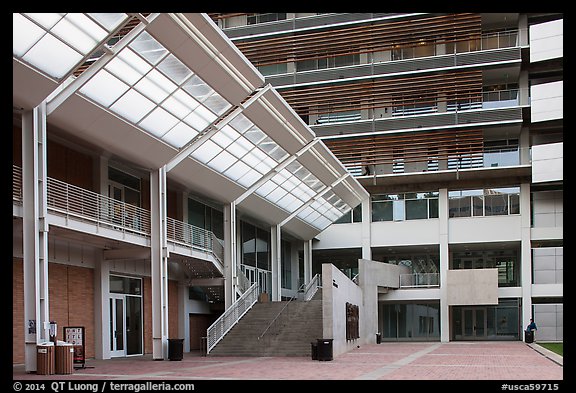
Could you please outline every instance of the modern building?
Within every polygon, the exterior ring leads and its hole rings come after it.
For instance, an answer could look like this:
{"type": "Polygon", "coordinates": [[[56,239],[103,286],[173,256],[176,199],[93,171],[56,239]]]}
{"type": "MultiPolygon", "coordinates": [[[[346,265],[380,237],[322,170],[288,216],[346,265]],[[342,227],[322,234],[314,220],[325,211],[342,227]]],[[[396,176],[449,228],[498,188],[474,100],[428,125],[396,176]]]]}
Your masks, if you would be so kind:
{"type": "Polygon", "coordinates": [[[538,325],[537,340],[563,340],[563,15],[550,13],[275,13],[271,14],[209,14],[220,27],[368,191],[370,198],[317,236],[313,243],[313,274],[322,272],[322,263],[333,263],[351,279],[360,273],[358,259],[378,261],[403,267],[395,287],[378,286],[377,321],[373,325],[384,341],[417,340],[523,340],[523,330],[533,316],[538,325]]]}
{"type": "Polygon", "coordinates": [[[182,339],[186,351],[199,348],[208,327],[240,298],[277,300],[295,295],[299,282],[299,250],[302,250],[302,280],[311,281],[311,240],[335,220],[369,197],[367,192],[206,14],[40,14],[13,14],[13,363],[25,363],[26,372],[36,371],[38,344],[49,340],[55,331],[57,340],[69,340],[67,327],[84,327],[83,354],[87,359],[152,354],[154,359],[166,359],[171,338],[182,339]]]}
{"type": "Polygon", "coordinates": [[[64,339],[65,327],[85,326],[85,357],[104,358],[150,354],[156,359],[166,359],[169,338],[184,338],[184,351],[199,349],[213,323],[227,324],[228,315],[238,317],[257,300],[281,301],[295,296],[303,286],[322,281],[324,337],[333,337],[336,355],[357,341],[373,342],[378,331],[384,340],[523,340],[522,332],[532,315],[538,324],[537,340],[563,340],[563,176],[562,172],[563,118],[562,14],[333,14],[13,14],[13,363],[25,363],[27,372],[36,370],[36,344],[50,339],[50,321],[57,323],[57,339],[64,339]],[[357,335],[344,337],[344,301],[355,306],[357,335]]]}

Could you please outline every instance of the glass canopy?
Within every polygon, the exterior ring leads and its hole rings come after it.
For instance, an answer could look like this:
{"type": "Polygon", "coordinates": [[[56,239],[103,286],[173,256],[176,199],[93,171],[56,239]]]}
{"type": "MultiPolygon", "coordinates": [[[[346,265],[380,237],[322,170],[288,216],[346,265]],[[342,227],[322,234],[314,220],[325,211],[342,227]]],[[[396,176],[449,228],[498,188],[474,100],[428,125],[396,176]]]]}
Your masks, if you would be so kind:
{"type": "Polygon", "coordinates": [[[35,13],[21,14],[13,13],[13,56],[37,68],[53,78],[62,79],[79,65],[92,51],[101,46],[109,35],[129,18],[128,14],[120,13],[90,13],[86,14],[74,13],[65,14],[59,13],[35,13]]]}
{"type": "MultiPolygon", "coordinates": [[[[352,208],[330,189],[330,184],[324,184],[313,172],[297,159],[277,171],[278,165],[293,156],[271,136],[285,129],[281,121],[272,130],[269,123],[263,130],[241,111],[229,112],[234,106],[193,70],[190,59],[185,63],[144,29],[133,37],[131,42],[114,50],[111,59],[99,69],[78,89],[77,93],[178,150],[195,141],[199,142],[189,156],[240,186],[247,189],[266,176],[267,180],[255,188],[255,194],[321,231],[352,208]],[[202,133],[218,123],[225,115],[233,117],[209,136],[202,133]]],[[[75,70],[92,53],[102,47],[111,34],[131,17],[126,14],[13,14],[14,27],[13,50],[14,57],[37,68],[53,78],[62,78],[75,70]]],[[[283,98],[279,103],[289,108],[283,98]]]]}

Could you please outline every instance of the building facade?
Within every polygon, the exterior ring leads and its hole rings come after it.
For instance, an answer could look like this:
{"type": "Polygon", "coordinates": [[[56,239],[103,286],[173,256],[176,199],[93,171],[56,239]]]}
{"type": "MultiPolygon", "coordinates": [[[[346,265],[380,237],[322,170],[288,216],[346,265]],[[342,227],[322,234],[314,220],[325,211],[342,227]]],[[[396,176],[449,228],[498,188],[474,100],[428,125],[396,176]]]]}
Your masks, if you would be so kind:
{"type": "Polygon", "coordinates": [[[523,329],[533,316],[539,327],[537,340],[561,341],[563,337],[563,14],[485,13],[434,14],[430,13],[314,13],[218,14],[208,14],[342,162],[370,194],[370,198],[318,235],[313,242],[313,273],[321,273],[323,263],[333,263],[352,280],[358,273],[358,258],[405,266],[398,289],[378,288],[378,329],[384,341],[423,340],[523,340],[523,329]]]}
{"type": "Polygon", "coordinates": [[[252,291],[262,299],[277,301],[295,294],[300,284],[311,279],[311,240],[329,225],[368,197],[368,193],[245,57],[205,14],[54,14],[13,14],[13,363],[24,363],[27,373],[36,371],[36,345],[51,339],[51,329],[56,323],[56,340],[66,340],[65,327],[84,327],[85,358],[105,358],[151,354],[154,360],[167,359],[169,339],[184,339],[184,352],[201,348],[209,326],[237,301],[252,291]]]}

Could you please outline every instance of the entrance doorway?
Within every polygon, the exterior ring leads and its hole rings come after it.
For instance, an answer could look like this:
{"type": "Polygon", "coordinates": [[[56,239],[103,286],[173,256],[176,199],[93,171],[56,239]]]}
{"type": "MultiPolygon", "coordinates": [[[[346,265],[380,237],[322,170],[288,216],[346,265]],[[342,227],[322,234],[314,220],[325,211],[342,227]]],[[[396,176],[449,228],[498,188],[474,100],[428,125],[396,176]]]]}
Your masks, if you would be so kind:
{"type": "Polygon", "coordinates": [[[143,338],[142,297],[140,293],[141,283],[141,279],[128,277],[114,276],[110,275],[109,311],[110,357],[122,357],[143,354],[143,338]],[[132,293],[120,293],[122,292],[134,292],[132,293]]]}
{"type": "Polygon", "coordinates": [[[465,339],[482,339],[486,338],[487,327],[486,310],[485,306],[481,308],[475,307],[473,308],[463,308],[463,313],[462,336],[465,339]]]}

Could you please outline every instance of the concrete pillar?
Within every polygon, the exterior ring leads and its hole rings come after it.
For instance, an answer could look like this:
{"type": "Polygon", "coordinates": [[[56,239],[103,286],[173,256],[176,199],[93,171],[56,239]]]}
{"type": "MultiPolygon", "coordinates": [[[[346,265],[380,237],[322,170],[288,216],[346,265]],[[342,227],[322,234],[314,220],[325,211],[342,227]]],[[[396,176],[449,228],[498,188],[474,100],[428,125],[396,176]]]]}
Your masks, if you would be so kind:
{"type": "Polygon", "coordinates": [[[304,283],[307,284],[311,281],[312,277],[312,241],[311,239],[309,240],[304,242],[304,283]]]}
{"type": "Polygon", "coordinates": [[[23,203],[23,270],[24,292],[24,312],[25,372],[36,372],[36,343],[49,340],[49,299],[48,276],[48,224],[46,220],[47,210],[47,192],[46,125],[46,104],[42,103],[31,111],[24,112],[22,116],[22,181],[23,203]]]}
{"type": "Polygon", "coordinates": [[[361,233],[362,255],[362,259],[372,260],[371,245],[371,218],[372,214],[371,207],[371,199],[369,198],[362,202],[362,220],[361,233]]]}
{"type": "Polygon", "coordinates": [[[166,218],[167,220],[166,199],[167,194],[166,185],[166,169],[164,167],[152,172],[150,177],[151,189],[151,277],[152,303],[152,327],[153,349],[153,359],[158,360],[167,359],[168,354],[168,268],[167,264],[169,255],[166,236],[166,218]]]}
{"type": "Polygon", "coordinates": [[[190,342],[189,319],[189,287],[184,283],[178,283],[178,306],[179,310],[178,315],[178,338],[184,338],[183,347],[184,352],[190,352],[190,342]]]}
{"type": "Polygon", "coordinates": [[[110,340],[109,297],[109,280],[110,266],[109,261],[104,259],[102,250],[95,251],[95,266],[94,277],[95,327],[94,337],[95,343],[95,357],[98,359],[110,359],[110,340]]]}
{"type": "Polygon", "coordinates": [[[272,282],[272,286],[271,301],[281,301],[281,276],[282,272],[281,267],[281,225],[275,225],[271,227],[271,260],[272,282]]]}
{"type": "Polygon", "coordinates": [[[449,307],[447,301],[447,274],[449,267],[449,235],[448,216],[449,218],[448,190],[444,188],[439,190],[439,232],[440,264],[440,335],[441,342],[448,342],[450,339],[450,328],[449,307]]]}
{"type": "Polygon", "coordinates": [[[237,256],[236,214],[236,205],[234,201],[229,204],[224,205],[223,213],[224,217],[224,275],[225,297],[225,308],[228,309],[233,304],[236,299],[236,286],[235,280],[236,276],[237,256]]]}
{"type": "Polygon", "coordinates": [[[290,259],[291,267],[291,286],[292,290],[297,291],[299,287],[300,278],[299,259],[299,252],[298,245],[295,241],[290,244],[290,249],[291,255],[290,259]]]}
{"type": "Polygon", "coordinates": [[[532,318],[532,267],[531,244],[530,233],[531,229],[530,224],[531,211],[530,206],[530,183],[522,183],[520,186],[520,202],[521,224],[521,269],[520,273],[522,292],[522,327],[526,327],[529,323],[529,319],[532,318]]]}

